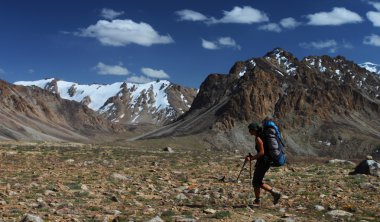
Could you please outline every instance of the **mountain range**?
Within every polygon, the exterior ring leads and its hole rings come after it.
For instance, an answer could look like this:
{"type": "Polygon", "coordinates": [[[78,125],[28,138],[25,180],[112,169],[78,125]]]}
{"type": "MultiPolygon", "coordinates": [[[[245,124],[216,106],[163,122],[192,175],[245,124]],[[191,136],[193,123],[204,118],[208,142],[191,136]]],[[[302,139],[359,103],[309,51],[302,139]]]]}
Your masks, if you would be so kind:
{"type": "Polygon", "coordinates": [[[158,81],[141,84],[136,84],[124,82],[118,82],[107,85],[99,84],[83,85],[76,83],[51,78],[37,81],[23,81],[15,82],[16,85],[31,86],[35,86],[47,90],[61,98],[78,102],[87,106],[96,112],[101,116],[109,120],[114,123],[129,124],[148,124],[162,125],[173,121],[189,109],[193,100],[197,93],[197,89],[185,87],[171,83],[165,80],[158,81]]]}
{"type": "Polygon", "coordinates": [[[199,91],[189,111],[172,124],[144,135],[135,139],[143,139],[167,136],[180,136],[192,134],[200,134],[203,140],[215,149],[231,149],[252,150],[253,139],[248,135],[246,125],[253,121],[261,121],[266,115],[273,115],[285,133],[289,153],[303,154],[330,155],[351,158],[368,154],[379,155],[380,149],[380,76],[340,56],[334,58],[327,56],[309,56],[299,60],[290,53],[282,49],[278,48],[259,58],[253,58],[235,63],[227,74],[210,74],[202,84],[199,91]]]}
{"type": "Polygon", "coordinates": [[[309,56],[300,60],[290,53],[277,47],[262,57],[235,62],[227,74],[214,73],[209,75],[201,85],[199,90],[176,85],[166,81],[159,81],[143,84],[136,84],[121,82],[108,85],[93,84],[85,85],[54,79],[48,79],[36,81],[19,81],[14,85],[2,82],[3,105],[2,118],[9,120],[2,123],[1,137],[11,139],[47,139],[51,136],[56,139],[73,139],[69,136],[58,136],[39,126],[47,124],[56,131],[55,126],[63,127],[79,137],[88,137],[87,128],[89,132],[102,131],[116,133],[131,124],[138,126],[147,123],[157,125],[162,127],[130,140],[193,135],[212,149],[251,150],[254,139],[248,134],[246,126],[251,122],[260,121],[267,115],[273,115],[283,131],[288,148],[287,153],[337,156],[350,158],[371,154],[380,155],[380,83],[379,66],[371,63],[356,64],[342,56],[333,57],[327,56],[309,56]],[[20,116],[28,116],[28,121],[24,121],[20,116]],[[32,125],[33,131],[28,130],[32,125]],[[34,122],[27,122],[32,118],[34,122]],[[35,121],[39,122],[36,127],[35,121]]]}

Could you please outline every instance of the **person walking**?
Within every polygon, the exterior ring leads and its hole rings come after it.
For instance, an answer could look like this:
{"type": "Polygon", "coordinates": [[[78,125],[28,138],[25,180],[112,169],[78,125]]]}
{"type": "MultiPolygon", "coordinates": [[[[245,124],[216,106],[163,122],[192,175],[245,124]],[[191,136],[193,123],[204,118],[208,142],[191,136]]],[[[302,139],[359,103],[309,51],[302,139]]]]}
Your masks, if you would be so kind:
{"type": "Polygon", "coordinates": [[[250,160],[257,160],[255,166],[252,182],[254,189],[255,198],[254,203],[259,205],[261,200],[260,197],[261,189],[265,190],[271,194],[273,198],[273,204],[277,204],[281,197],[281,193],[273,189],[269,184],[263,183],[263,179],[266,173],[269,169],[271,165],[270,155],[268,150],[264,146],[264,140],[265,140],[262,127],[259,123],[252,123],[248,125],[249,133],[255,137],[256,146],[255,147],[257,154],[253,156],[251,155],[249,156],[250,160]]]}

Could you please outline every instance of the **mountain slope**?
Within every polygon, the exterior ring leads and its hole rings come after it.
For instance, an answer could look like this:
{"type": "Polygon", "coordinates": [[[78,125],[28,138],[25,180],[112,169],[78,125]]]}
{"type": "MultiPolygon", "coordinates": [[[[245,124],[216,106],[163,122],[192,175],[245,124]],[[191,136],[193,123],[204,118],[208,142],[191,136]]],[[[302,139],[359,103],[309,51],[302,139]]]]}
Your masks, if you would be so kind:
{"type": "Polygon", "coordinates": [[[4,81],[0,80],[0,116],[1,120],[0,125],[0,138],[7,140],[24,140],[59,141],[63,140],[74,141],[82,141],[100,135],[106,135],[122,130],[117,126],[112,124],[97,115],[94,111],[79,103],[62,99],[45,90],[35,87],[28,87],[12,85],[4,81]]]}
{"type": "Polygon", "coordinates": [[[31,86],[35,85],[58,95],[62,98],[79,102],[87,106],[113,122],[132,124],[137,123],[149,123],[161,125],[173,121],[188,110],[197,93],[196,89],[179,86],[164,80],[142,84],[134,84],[123,82],[119,82],[108,85],[93,84],[91,85],[81,85],[76,83],[53,79],[47,79],[36,81],[21,81],[14,83],[18,85],[31,86]]]}
{"type": "Polygon", "coordinates": [[[160,130],[145,135],[139,138],[151,138],[163,136],[177,136],[203,132],[203,140],[215,148],[250,149],[252,138],[247,134],[246,125],[252,121],[259,121],[269,114],[276,116],[279,123],[284,130],[288,144],[291,148],[290,152],[299,153],[333,155],[346,155],[351,157],[376,152],[380,147],[380,76],[374,74],[341,56],[333,58],[326,56],[311,56],[299,60],[290,53],[280,49],[276,49],[261,58],[255,58],[235,63],[228,75],[220,74],[210,74],[202,84],[199,92],[192,105],[191,109],[177,122],[160,130]]]}

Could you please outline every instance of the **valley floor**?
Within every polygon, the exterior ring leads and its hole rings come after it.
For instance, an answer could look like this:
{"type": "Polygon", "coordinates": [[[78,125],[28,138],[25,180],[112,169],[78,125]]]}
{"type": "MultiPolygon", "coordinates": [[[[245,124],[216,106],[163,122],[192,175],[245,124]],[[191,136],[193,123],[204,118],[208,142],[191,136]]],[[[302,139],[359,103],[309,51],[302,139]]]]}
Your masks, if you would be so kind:
{"type": "Polygon", "coordinates": [[[327,164],[324,159],[292,158],[287,166],[279,168],[271,168],[266,177],[267,182],[281,191],[285,195],[275,207],[269,194],[263,194],[261,206],[252,206],[253,198],[253,190],[249,183],[249,166],[241,173],[241,183],[234,182],[243,164],[242,155],[230,152],[214,152],[194,147],[178,147],[171,145],[173,153],[163,150],[164,144],[151,142],[145,145],[137,144],[99,145],[71,144],[65,143],[49,144],[45,143],[11,144],[0,144],[0,221],[20,221],[25,214],[35,215],[46,221],[148,221],[155,218],[155,221],[255,221],[317,221],[378,221],[380,217],[380,179],[374,176],[360,175],[347,175],[355,166],[347,164],[327,164]],[[329,215],[333,213],[343,213],[347,215],[329,215]],[[219,180],[224,176],[225,181],[219,180]]]}

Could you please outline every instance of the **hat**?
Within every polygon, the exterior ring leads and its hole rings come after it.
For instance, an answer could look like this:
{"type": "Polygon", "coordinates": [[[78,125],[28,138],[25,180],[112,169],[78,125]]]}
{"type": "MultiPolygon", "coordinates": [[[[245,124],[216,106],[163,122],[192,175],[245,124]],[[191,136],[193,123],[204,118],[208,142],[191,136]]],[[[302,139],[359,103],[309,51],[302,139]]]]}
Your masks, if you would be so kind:
{"type": "Polygon", "coordinates": [[[259,123],[255,122],[254,122],[248,125],[248,127],[249,130],[259,131],[261,129],[261,125],[259,123]]]}

